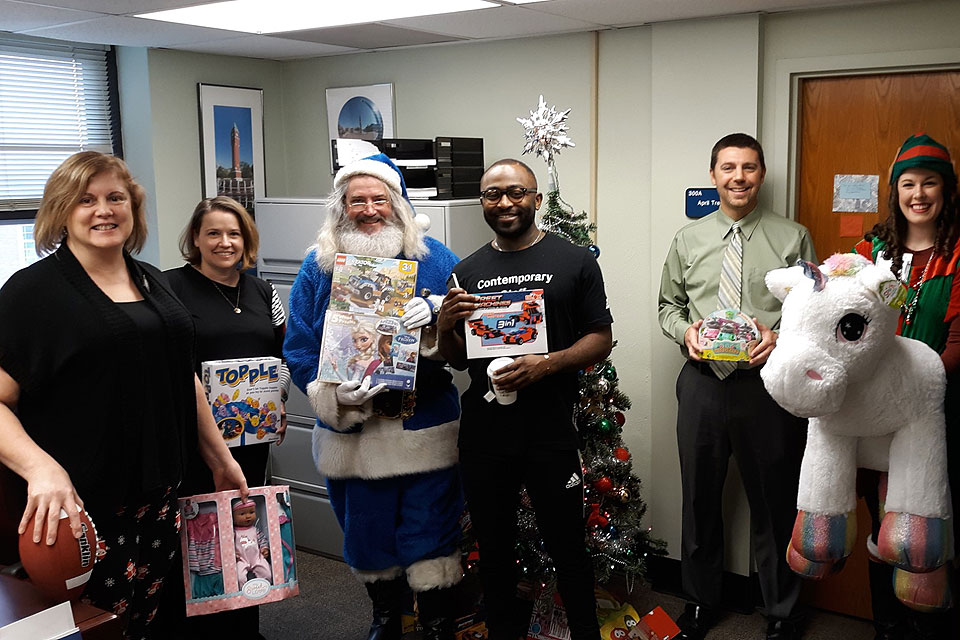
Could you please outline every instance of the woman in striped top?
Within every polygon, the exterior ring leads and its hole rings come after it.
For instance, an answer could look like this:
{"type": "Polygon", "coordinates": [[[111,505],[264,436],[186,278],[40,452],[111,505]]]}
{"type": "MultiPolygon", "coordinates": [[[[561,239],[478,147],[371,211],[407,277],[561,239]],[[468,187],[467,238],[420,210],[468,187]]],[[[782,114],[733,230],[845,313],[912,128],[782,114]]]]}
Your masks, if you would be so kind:
{"type": "MultiPolygon", "coordinates": [[[[269,356],[281,357],[286,313],[273,285],[242,271],[255,264],[259,241],[259,235],[252,218],[241,204],[229,197],[219,196],[202,200],[196,207],[180,238],[180,250],[187,264],[165,272],[173,290],[193,316],[196,327],[196,368],[204,361],[269,356]]],[[[258,638],[258,606],[183,620],[183,592],[179,591],[179,600],[162,611],[160,624],[189,625],[187,637],[203,637],[204,630],[210,630],[214,637],[258,638]]],[[[269,444],[251,444],[230,449],[243,471],[250,487],[264,485],[269,444]]],[[[182,496],[213,491],[209,473],[197,464],[192,464],[180,492],[182,496]]],[[[281,368],[281,383],[285,402],[290,379],[284,364],[281,368]]],[[[281,423],[278,429],[282,440],[286,427],[286,413],[281,407],[281,423]]]]}

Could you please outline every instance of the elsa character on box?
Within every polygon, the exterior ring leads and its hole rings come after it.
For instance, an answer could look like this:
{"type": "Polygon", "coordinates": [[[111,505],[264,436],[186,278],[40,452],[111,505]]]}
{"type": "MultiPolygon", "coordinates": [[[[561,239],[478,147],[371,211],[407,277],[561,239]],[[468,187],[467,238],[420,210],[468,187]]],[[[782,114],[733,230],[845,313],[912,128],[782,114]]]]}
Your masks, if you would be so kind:
{"type": "Polygon", "coordinates": [[[371,363],[377,360],[375,341],[377,334],[371,324],[359,322],[350,330],[351,339],[355,352],[347,359],[345,375],[339,370],[338,355],[331,355],[330,360],[334,372],[342,381],[361,380],[371,363]]]}
{"type": "Polygon", "coordinates": [[[257,519],[256,506],[252,500],[238,500],[234,501],[232,508],[234,527],[234,534],[237,568],[238,586],[242,588],[251,577],[262,578],[272,582],[271,578],[272,574],[268,560],[270,555],[269,550],[269,543],[266,535],[258,525],[257,519]]]}

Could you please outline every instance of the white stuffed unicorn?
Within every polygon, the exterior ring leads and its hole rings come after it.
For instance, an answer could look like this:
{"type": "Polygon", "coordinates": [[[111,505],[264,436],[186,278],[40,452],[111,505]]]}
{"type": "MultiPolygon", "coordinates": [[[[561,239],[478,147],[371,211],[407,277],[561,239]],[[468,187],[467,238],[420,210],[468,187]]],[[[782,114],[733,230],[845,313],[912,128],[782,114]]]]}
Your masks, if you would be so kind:
{"type": "Polygon", "coordinates": [[[819,268],[811,263],[770,271],[765,278],[768,289],[784,303],[778,343],[761,373],[766,389],[781,406],[796,416],[810,418],[807,443],[801,468],[797,518],[788,552],[788,561],[794,572],[818,579],[841,568],[856,538],[856,468],[862,467],[889,472],[881,527],[875,548],[868,539],[871,554],[895,567],[895,593],[905,604],[924,611],[949,607],[951,597],[945,564],[953,557],[952,517],[944,437],[945,429],[943,406],[946,376],[938,354],[924,343],[895,335],[904,288],[891,272],[853,253],[833,255],[819,268]]]}

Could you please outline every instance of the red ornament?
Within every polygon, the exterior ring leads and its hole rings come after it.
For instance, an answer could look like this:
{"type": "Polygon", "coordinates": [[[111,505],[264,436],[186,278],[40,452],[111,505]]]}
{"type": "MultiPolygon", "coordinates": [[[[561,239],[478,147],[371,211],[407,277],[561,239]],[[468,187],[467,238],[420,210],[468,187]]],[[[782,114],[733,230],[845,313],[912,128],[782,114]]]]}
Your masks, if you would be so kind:
{"type": "Polygon", "coordinates": [[[603,493],[607,493],[613,488],[613,484],[609,477],[603,477],[600,478],[593,483],[594,488],[603,493]]]}
{"type": "Polygon", "coordinates": [[[625,415],[621,412],[617,411],[619,412],[615,412],[614,417],[619,426],[622,427],[625,423],[625,415]]]}
{"type": "Polygon", "coordinates": [[[623,461],[628,461],[630,458],[630,452],[625,448],[620,447],[615,449],[614,450],[614,455],[618,460],[623,461]]]}
{"type": "Polygon", "coordinates": [[[608,525],[609,521],[605,514],[600,514],[600,505],[596,503],[591,505],[591,510],[587,520],[587,526],[596,526],[603,527],[608,525]]]}

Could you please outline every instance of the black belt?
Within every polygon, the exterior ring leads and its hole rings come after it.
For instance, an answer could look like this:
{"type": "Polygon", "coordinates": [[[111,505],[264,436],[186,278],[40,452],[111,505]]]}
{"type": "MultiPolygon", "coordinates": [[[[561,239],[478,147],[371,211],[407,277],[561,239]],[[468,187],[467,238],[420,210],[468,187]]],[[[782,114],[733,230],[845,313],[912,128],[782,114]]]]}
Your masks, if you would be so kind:
{"type": "MultiPolygon", "coordinates": [[[[749,368],[738,368],[731,372],[726,379],[748,378],[759,377],[762,365],[749,368]]],[[[687,362],[704,375],[708,375],[716,378],[716,374],[710,365],[708,360],[697,361],[689,360],[687,362]]]]}

